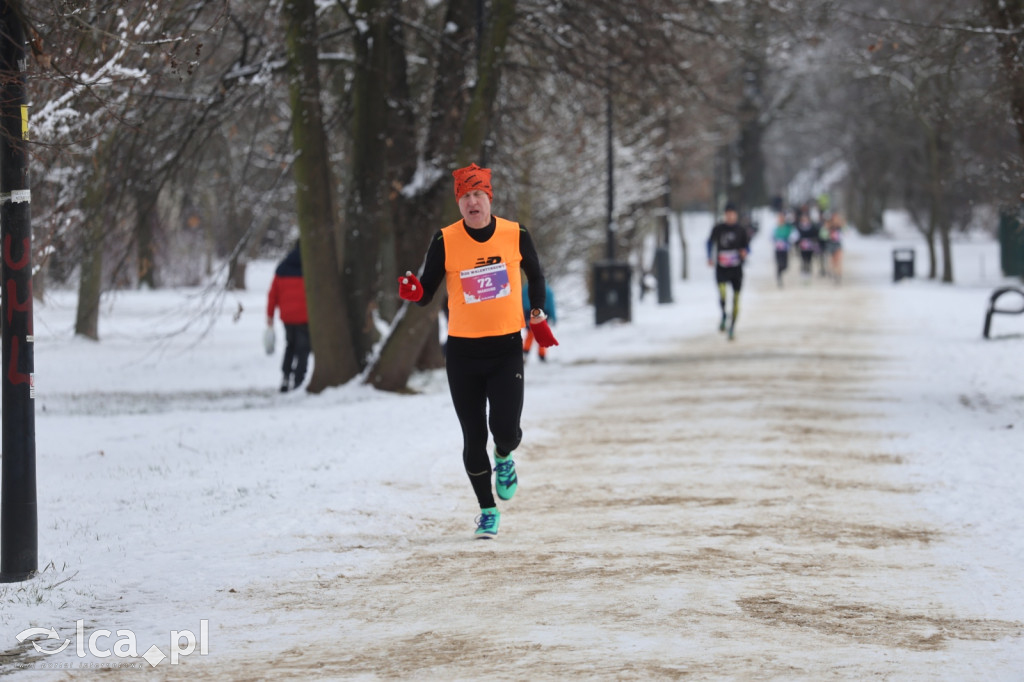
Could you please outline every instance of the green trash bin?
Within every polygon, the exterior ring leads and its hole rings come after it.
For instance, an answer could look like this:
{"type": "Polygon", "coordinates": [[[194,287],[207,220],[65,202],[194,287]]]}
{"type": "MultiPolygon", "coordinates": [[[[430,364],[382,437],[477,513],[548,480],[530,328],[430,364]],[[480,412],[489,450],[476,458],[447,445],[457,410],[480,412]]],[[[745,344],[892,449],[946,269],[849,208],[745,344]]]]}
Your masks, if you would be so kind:
{"type": "Polygon", "coordinates": [[[999,235],[1001,268],[1004,276],[1024,277],[1024,223],[1021,219],[1021,209],[1016,210],[1004,210],[1000,212],[999,235]]]}

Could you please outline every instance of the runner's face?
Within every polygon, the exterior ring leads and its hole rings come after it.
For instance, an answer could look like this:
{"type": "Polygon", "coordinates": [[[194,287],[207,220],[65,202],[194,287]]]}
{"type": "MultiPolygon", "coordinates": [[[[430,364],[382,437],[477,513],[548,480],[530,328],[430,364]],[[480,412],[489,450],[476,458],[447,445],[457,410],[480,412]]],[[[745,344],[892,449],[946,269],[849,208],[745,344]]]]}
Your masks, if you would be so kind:
{"type": "Polygon", "coordinates": [[[471,228],[482,228],[488,226],[491,220],[491,213],[490,215],[491,204],[489,196],[483,190],[471,190],[463,195],[458,201],[460,212],[467,226],[471,228]]]}

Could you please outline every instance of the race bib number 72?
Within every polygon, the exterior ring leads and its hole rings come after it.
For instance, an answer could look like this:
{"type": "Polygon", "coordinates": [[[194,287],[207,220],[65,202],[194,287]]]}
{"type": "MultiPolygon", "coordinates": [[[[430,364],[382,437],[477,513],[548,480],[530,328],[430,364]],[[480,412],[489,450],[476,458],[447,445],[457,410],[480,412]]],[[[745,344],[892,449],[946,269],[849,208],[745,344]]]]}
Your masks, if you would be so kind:
{"type": "Polygon", "coordinates": [[[507,269],[504,262],[467,270],[460,271],[460,277],[465,303],[475,303],[507,296],[511,294],[511,287],[507,269]]]}

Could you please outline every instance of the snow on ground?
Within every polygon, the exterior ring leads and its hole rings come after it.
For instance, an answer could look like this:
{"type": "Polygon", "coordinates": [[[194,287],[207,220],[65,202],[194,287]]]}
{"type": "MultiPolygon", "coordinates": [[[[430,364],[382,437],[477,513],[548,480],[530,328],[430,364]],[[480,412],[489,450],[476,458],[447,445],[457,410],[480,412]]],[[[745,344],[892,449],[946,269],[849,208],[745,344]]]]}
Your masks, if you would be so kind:
{"type": "Polygon", "coordinates": [[[415,377],[416,395],[391,395],[353,384],[316,395],[276,393],[280,352],[268,358],[261,348],[265,298],[274,263],[252,263],[248,289],[214,301],[196,291],[120,292],[105,300],[98,344],[73,337],[74,293],[54,291],[35,309],[40,575],[24,583],[0,585],[0,674],[32,668],[34,679],[62,679],[93,667],[127,664],[149,670],[151,663],[114,648],[132,633],[139,657],[152,646],[168,656],[205,631],[207,648],[155,666],[166,677],[207,674],[213,679],[260,676],[462,679],[483,677],[470,639],[458,648],[436,618],[479,617],[479,629],[507,632],[528,668],[492,668],[497,678],[679,676],[687,671],[710,679],[723,660],[745,660],[733,677],[859,679],[873,673],[908,679],[954,679],[973,669],[986,679],[1020,679],[1024,593],[1017,578],[1024,552],[1021,518],[1024,316],[996,318],[993,341],[980,338],[987,295],[1001,283],[997,244],[978,237],[956,243],[957,285],[925,281],[926,250],[898,214],[890,214],[888,237],[847,239],[848,276],[840,287],[816,276],[802,287],[793,264],[782,292],[774,287],[767,226],[754,244],[736,343],[718,337],[715,292],[702,256],[709,218],[686,214],[691,279],[674,282],[672,305],[634,301],[633,323],[596,326],[575,282],[560,282],[560,345],[545,366],[530,360],[520,469],[555,478],[586,475],[582,449],[599,457],[604,503],[591,509],[595,525],[582,550],[562,530],[564,510],[522,490],[490,551],[469,539],[475,509],[460,459],[461,441],[442,371],[415,377]],[[676,559],[698,550],[733,557],[768,552],[767,567],[789,556],[817,557],[797,580],[806,597],[751,593],[750,576],[713,563],[663,584],[616,573],[636,612],[654,619],[644,628],[601,639],[615,589],[587,567],[652,560],[644,543],[670,542],[676,559]],[[700,533],[674,538],[632,532],[620,517],[631,510],[653,525],[659,517],[642,506],[616,510],[614,500],[644,499],[634,488],[653,484],[623,466],[645,452],[615,439],[636,429],[655,455],[677,439],[715,451],[678,472],[659,459],[669,489],[706,483],[720,500],[747,500],[735,507],[699,503],[710,492],[655,496],[666,517],[685,512],[700,533]],[[516,564],[554,606],[583,614],[545,627],[526,601],[521,612],[481,617],[444,583],[468,590],[465,571],[487,570],[486,550],[511,562],[517,547],[545,553],[549,562],[516,564]],[[772,517],[771,486],[782,486],[800,515],[849,503],[865,528],[924,528],[912,543],[833,540],[808,547],[802,536],[773,525],[770,539],[747,538],[759,516],[772,517]],[[794,398],[803,415],[775,409],[760,389],[785,376],[811,383],[830,413],[794,398]],[[667,645],[658,614],[668,595],[696,621],[667,645]],[[916,247],[918,278],[893,284],[891,249],[916,247]],[[801,420],[814,412],[856,425],[839,444],[801,420]],[[866,632],[894,623],[935,646],[910,646],[898,638],[865,645],[866,632]],[[779,454],[759,430],[804,433],[803,453],[779,454]],[[815,452],[843,446],[858,450],[856,465],[807,463],[815,452]],[[44,651],[71,642],[60,654],[43,654],[16,637],[29,627],[56,628],[58,638],[34,640],[44,651]],[[865,571],[840,582],[821,566],[844,553],[865,571]],[[719,387],[713,368],[727,358],[750,374],[719,387]],[[441,653],[431,666],[402,657],[399,646],[432,647],[441,653]],[[209,330],[189,312],[202,302],[218,309],[209,330]],[[740,450],[717,449],[715,433],[745,435],[740,450]],[[417,566],[415,595],[400,593],[404,566],[417,566]],[[335,668],[306,648],[333,641],[326,654],[351,666],[335,668]],[[597,669],[588,666],[590,637],[608,652],[597,669]],[[693,407],[666,420],[658,415],[684,395],[693,407]],[[794,480],[782,482],[777,456],[793,456],[794,480]],[[641,403],[647,390],[659,400],[642,408],[616,408],[616,398],[641,403]],[[369,645],[360,632],[377,637],[375,654],[358,659],[352,648],[369,645]],[[887,597],[875,612],[861,603],[869,588],[887,597]],[[911,615],[885,620],[902,593],[911,615]],[[806,353],[807,376],[780,367],[806,353]],[[720,546],[722,526],[750,545],[720,546]],[[826,621],[835,619],[809,639],[808,613],[826,621]],[[638,662],[661,657],[676,664],[653,671],[638,662]],[[835,343],[843,352],[800,347],[803,341],[835,343]],[[695,363],[689,374],[665,359],[681,356],[695,363]],[[701,617],[722,637],[709,642],[701,617]],[[891,466],[859,468],[870,458],[891,466]],[[530,656],[531,646],[557,656],[530,656]]]}

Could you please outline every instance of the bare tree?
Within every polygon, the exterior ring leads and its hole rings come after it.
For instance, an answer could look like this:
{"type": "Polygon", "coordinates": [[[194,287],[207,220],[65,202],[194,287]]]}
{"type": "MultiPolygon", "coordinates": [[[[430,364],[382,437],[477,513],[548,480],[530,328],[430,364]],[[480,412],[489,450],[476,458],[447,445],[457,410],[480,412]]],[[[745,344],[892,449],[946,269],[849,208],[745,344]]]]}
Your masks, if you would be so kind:
{"type": "MultiPolygon", "coordinates": [[[[396,243],[401,255],[412,253],[411,244],[417,244],[421,253],[447,211],[448,220],[454,221],[451,202],[445,203],[449,181],[447,169],[481,158],[504,64],[504,53],[515,16],[515,1],[495,0],[491,12],[487,14],[481,31],[477,31],[477,17],[468,4],[454,0],[448,4],[442,25],[453,28],[439,46],[435,59],[436,67],[431,108],[424,124],[424,145],[416,172],[423,181],[421,190],[397,195],[398,209],[403,215],[418,215],[417,226],[408,225],[405,238],[396,243]],[[476,34],[480,38],[480,51],[466,50],[476,34]],[[424,221],[422,216],[432,216],[430,221],[424,221]]],[[[368,383],[386,390],[400,390],[404,388],[435,325],[436,313],[444,296],[439,296],[427,307],[405,306],[395,320],[390,333],[366,374],[368,383]]],[[[412,184],[415,178],[408,177],[403,184],[412,184]]]]}
{"type": "MultiPolygon", "coordinates": [[[[1016,130],[1019,160],[1024,161],[1024,0],[980,0],[980,4],[993,29],[1002,68],[1002,74],[1007,90],[1006,98],[1016,130]]],[[[1018,199],[1024,202],[1024,186],[1018,188],[1018,199]]]]}
{"type": "Polygon", "coordinates": [[[336,212],[333,200],[335,188],[327,153],[328,145],[323,123],[317,49],[317,28],[315,0],[284,0],[284,17],[287,22],[287,37],[293,144],[297,155],[294,165],[297,213],[301,236],[301,251],[308,306],[311,344],[317,357],[307,391],[316,393],[349,380],[359,371],[354,352],[346,299],[343,295],[339,264],[344,258],[337,241],[336,212]]]}
{"type": "Polygon", "coordinates": [[[951,239],[956,226],[966,224],[973,204],[994,199],[1001,184],[999,167],[1006,159],[991,153],[1007,130],[998,110],[995,65],[975,7],[952,3],[906,2],[880,10],[876,0],[862,0],[838,4],[830,13],[834,21],[808,60],[816,68],[807,73],[793,109],[798,115],[783,123],[793,133],[773,140],[774,148],[792,152],[792,165],[800,169],[826,160],[846,170],[846,208],[856,225],[866,231],[880,229],[883,208],[901,206],[907,209],[925,238],[929,251],[929,274],[948,282],[954,280],[951,239]]]}

